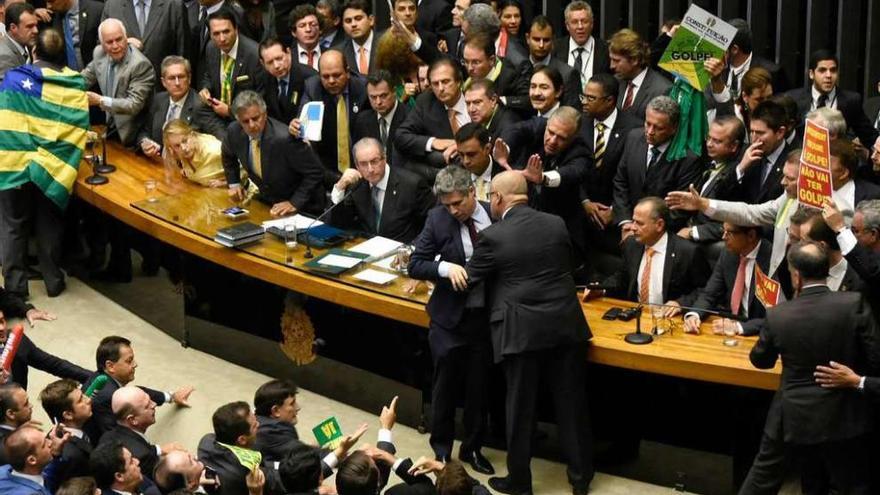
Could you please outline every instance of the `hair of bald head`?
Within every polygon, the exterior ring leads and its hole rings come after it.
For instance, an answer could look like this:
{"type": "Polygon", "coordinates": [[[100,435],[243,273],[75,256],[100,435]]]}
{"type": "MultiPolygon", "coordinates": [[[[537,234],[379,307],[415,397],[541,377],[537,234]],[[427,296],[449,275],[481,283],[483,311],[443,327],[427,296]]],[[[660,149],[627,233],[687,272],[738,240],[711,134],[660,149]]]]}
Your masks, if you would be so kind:
{"type": "Polygon", "coordinates": [[[44,439],[44,435],[39,429],[26,425],[21,427],[9,434],[5,441],[5,446],[8,463],[17,471],[22,471],[26,464],[28,456],[32,455],[42,443],[44,439]]]}
{"type": "Polygon", "coordinates": [[[189,455],[186,451],[178,450],[174,450],[161,457],[155,468],[153,475],[155,483],[166,493],[169,491],[182,488],[186,488],[187,481],[182,473],[189,461],[189,455]]]}
{"type": "Polygon", "coordinates": [[[492,190],[506,197],[511,196],[527,196],[527,183],[522,174],[517,171],[505,171],[495,176],[492,180],[492,190]]]}
{"type": "Polygon", "coordinates": [[[564,122],[574,127],[574,132],[577,133],[580,127],[581,121],[581,112],[569,106],[560,106],[551,116],[549,120],[554,121],[564,122]]]}
{"type": "Polygon", "coordinates": [[[135,408],[135,403],[138,398],[147,393],[135,386],[125,386],[118,389],[113,393],[111,401],[111,407],[114,414],[118,420],[124,420],[128,415],[132,414],[135,408]]]}
{"type": "Polygon", "coordinates": [[[107,29],[118,28],[122,33],[124,37],[127,37],[126,29],[123,23],[119,20],[111,17],[106,19],[100,23],[98,30],[99,41],[103,43],[104,33],[107,29]]]}
{"type": "Polygon", "coordinates": [[[328,49],[322,53],[319,59],[319,70],[327,65],[335,62],[341,64],[342,68],[346,71],[350,70],[349,69],[347,62],[342,52],[336,49],[328,49]]]}

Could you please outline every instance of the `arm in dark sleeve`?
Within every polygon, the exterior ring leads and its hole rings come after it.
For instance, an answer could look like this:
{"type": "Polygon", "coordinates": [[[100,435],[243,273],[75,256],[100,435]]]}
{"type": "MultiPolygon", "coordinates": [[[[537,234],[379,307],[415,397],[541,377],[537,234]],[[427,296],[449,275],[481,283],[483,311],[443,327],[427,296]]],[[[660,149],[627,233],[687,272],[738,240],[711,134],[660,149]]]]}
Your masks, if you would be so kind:
{"type": "Polygon", "coordinates": [[[698,242],[703,243],[708,243],[720,241],[722,237],[723,229],[723,224],[719,222],[709,221],[709,222],[696,226],[698,237],[698,242]]]}
{"type": "Polygon", "coordinates": [[[71,379],[83,384],[90,376],[91,372],[75,364],[48,353],[33,344],[29,338],[25,335],[22,345],[29,341],[32,348],[29,354],[28,365],[57,377],[71,379]]]}
{"type": "Polygon", "coordinates": [[[779,351],[773,341],[771,332],[769,326],[765,325],[762,329],[756,342],[750,353],[750,361],[756,368],[763,369],[769,369],[774,367],[778,359],[779,351]]]}
{"type": "Polygon", "coordinates": [[[495,269],[494,253],[493,249],[492,242],[487,235],[484,234],[479,237],[472,256],[466,267],[468,278],[468,286],[472,287],[486,280],[492,274],[495,269]]]}
{"type": "Polygon", "coordinates": [[[433,62],[443,57],[444,55],[438,48],[430,43],[424,38],[422,38],[420,48],[413,53],[422,60],[426,64],[430,66],[433,62]]]}
{"type": "Polygon", "coordinates": [[[295,141],[291,137],[287,140],[290,144],[286,147],[290,154],[286,158],[288,166],[292,166],[296,163],[295,167],[301,178],[299,185],[292,194],[289,201],[299,210],[308,205],[309,201],[314,195],[314,191],[319,190],[323,192],[324,176],[324,169],[317,156],[312,150],[303,144],[295,141]]]}
{"type": "Polygon", "coordinates": [[[16,295],[0,287],[0,309],[4,314],[6,318],[23,318],[30,309],[34,309],[34,306],[28,303],[16,295]]]}
{"type": "Polygon", "coordinates": [[[853,106],[853,110],[847,123],[859,139],[863,146],[870,150],[877,138],[878,134],[871,121],[867,116],[864,111],[861,99],[860,97],[853,106]]]}
{"type": "Polygon", "coordinates": [[[141,386],[140,388],[149,395],[150,399],[154,402],[159,406],[160,406],[166,403],[165,391],[163,392],[145,387],[141,386]]]}
{"type": "Polygon", "coordinates": [[[510,108],[519,111],[524,111],[528,112],[532,110],[531,102],[529,96],[529,88],[532,71],[532,66],[528,61],[524,61],[519,66],[515,67],[517,77],[511,85],[505,92],[506,105],[510,108]]]}
{"type": "Polygon", "coordinates": [[[411,278],[421,280],[436,280],[439,278],[438,269],[440,262],[434,260],[440,248],[436,242],[434,228],[434,223],[429,215],[421,232],[414,241],[415,248],[410,260],[408,267],[408,273],[411,278]]]}
{"type": "Polygon", "coordinates": [[[574,70],[569,72],[569,77],[564,81],[562,99],[561,97],[562,105],[572,107],[577,109],[581,107],[580,98],[581,89],[580,88],[580,75],[574,70]]]}
{"type": "MultiPolygon", "coordinates": [[[[624,152],[613,179],[613,203],[614,223],[619,224],[632,218],[632,209],[629,204],[629,190],[627,153],[624,152]]],[[[633,141],[628,139],[628,143],[633,141]]]]}
{"type": "Polygon", "coordinates": [[[396,147],[405,155],[410,158],[414,158],[423,160],[427,155],[425,149],[428,139],[433,136],[425,127],[423,111],[422,106],[417,103],[402,124],[398,127],[395,142],[396,147]]]}
{"type": "Polygon", "coordinates": [[[866,394],[875,398],[880,397],[880,377],[866,377],[865,382],[864,390],[866,394]]]}
{"type": "Polygon", "coordinates": [[[765,325],[765,318],[753,318],[741,323],[742,328],[744,336],[748,336],[759,335],[763,329],[765,325]]]}
{"type": "Polygon", "coordinates": [[[855,320],[857,327],[856,331],[861,343],[861,349],[865,354],[868,369],[864,370],[866,374],[875,376],[880,374],[880,339],[878,339],[878,325],[869,305],[865,298],[861,298],[858,307],[856,311],[855,320]]]}
{"type": "Polygon", "coordinates": [[[867,248],[858,243],[845,257],[848,262],[853,268],[862,280],[869,286],[875,286],[880,283],[880,256],[872,252],[867,248]]]}
{"type": "Polygon", "coordinates": [[[221,144],[221,155],[223,166],[225,176],[228,184],[241,184],[240,167],[240,163],[235,153],[232,148],[230,141],[230,137],[227,133],[221,144]]]}
{"type": "Polygon", "coordinates": [[[413,475],[408,472],[413,467],[413,461],[409,458],[402,460],[395,471],[398,477],[408,485],[410,489],[407,493],[413,495],[430,495],[436,493],[433,481],[426,475],[413,475]]]}

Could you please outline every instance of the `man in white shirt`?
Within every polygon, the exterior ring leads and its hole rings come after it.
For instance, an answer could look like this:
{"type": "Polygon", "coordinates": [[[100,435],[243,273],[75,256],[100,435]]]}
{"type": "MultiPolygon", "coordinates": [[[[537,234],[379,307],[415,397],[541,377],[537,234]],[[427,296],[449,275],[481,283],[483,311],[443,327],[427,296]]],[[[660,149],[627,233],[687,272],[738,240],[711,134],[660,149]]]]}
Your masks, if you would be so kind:
{"type": "Polygon", "coordinates": [[[594,25],[594,18],[591,6],[586,2],[577,0],[569,3],[564,10],[565,24],[568,36],[557,39],[555,45],[555,58],[572,67],[580,77],[579,86],[582,89],[594,74],[609,71],[608,47],[605,42],[592,36],[594,25]]]}
{"type": "Polygon", "coordinates": [[[649,102],[656,96],[667,94],[671,84],[669,80],[650,67],[650,54],[647,44],[638,33],[630,29],[622,29],[614,34],[610,39],[608,45],[610,68],[620,82],[618,104],[618,108],[624,112],[632,113],[641,120],[645,120],[645,112],[649,102]]]}
{"type": "Polygon", "coordinates": [[[364,0],[351,0],[345,4],[342,20],[344,29],[348,37],[342,48],[349,66],[365,77],[376,69],[374,62],[379,35],[374,31],[374,19],[371,4],[364,0]]]}
{"type": "Polygon", "coordinates": [[[475,191],[476,199],[487,203],[491,195],[491,181],[494,174],[500,172],[500,167],[496,167],[491,153],[492,147],[489,131],[477,122],[464,125],[455,136],[458,153],[463,167],[470,172],[475,191]]]}

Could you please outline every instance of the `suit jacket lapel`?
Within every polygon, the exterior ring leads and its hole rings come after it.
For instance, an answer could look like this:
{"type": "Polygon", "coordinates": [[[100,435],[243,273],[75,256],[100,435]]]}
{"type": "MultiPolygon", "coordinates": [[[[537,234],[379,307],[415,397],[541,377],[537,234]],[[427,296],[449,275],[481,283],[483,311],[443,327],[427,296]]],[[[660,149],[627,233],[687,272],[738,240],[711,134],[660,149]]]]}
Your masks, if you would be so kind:
{"type": "Polygon", "coordinates": [[[161,21],[160,17],[164,17],[165,10],[164,8],[165,0],[153,0],[150,6],[149,13],[145,27],[145,32],[142,39],[145,42],[156,28],[157,24],[161,21]]]}
{"type": "Polygon", "coordinates": [[[124,18],[123,21],[127,26],[134,26],[138,32],[136,33],[137,37],[143,41],[144,39],[143,33],[140,33],[140,29],[137,29],[138,25],[137,18],[135,10],[134,0],[125,0],[122,5],[124,18]]]}
{"type": "Polygon", "coordinates": [[[663,273],[662,292],[663,300],[664,302],[669,299],[669,287],[673,273],[678,273],[673,271],[674,266],[677,260],[676,245],[677,240],[674,234],[667,234],[667,250],[665,256],[663,273]]]}
{"type": "Polygon", "coordinates": [[[389,214],[397,210],[396,206],[398,199],[397,191],[399,183],[397,175],[389,170],[389,176],[385,190],[379,223],[379,227],[386,225],[389,218],[389,214]]]}

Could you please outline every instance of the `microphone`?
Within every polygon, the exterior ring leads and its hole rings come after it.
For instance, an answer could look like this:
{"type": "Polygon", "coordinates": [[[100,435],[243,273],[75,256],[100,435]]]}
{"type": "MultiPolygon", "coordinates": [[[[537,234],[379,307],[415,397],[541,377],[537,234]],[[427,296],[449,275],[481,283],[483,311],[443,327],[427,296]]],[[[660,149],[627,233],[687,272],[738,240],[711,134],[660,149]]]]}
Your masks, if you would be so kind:
{"type": "MultiPolygon", "coordinates": [[[[668,304],[661,304],[645,303],[645,305],[655,307],[678,308],[682,310],[689,311],[706,313],[710,315],[718,316],[724,318],[739,321],[747,321],[748,318],[738,315],[728,311],[717,310],[713,310],[705,308],[685,306],[679,306],[668,304]]],[[[605,285],[598,282],[594,283],[589,283],[586,285],[575,285],[576,290],[610,290],[617,287],[605,285]]],[[[642,307],[641,303],[638,307],[642,307]]]]}
{"type": "Polygon", "coordinates": [[[109,379],[107,375],[102,373],[96,377],[85,391],[85,395],[89,397],[93,397],[108,383],[109,379]]]}
{"type": "Polygon", "coordinates": [[[306,237],[304,241],[306,245],[306,251],[303,256],[307,259],[310,259],[314,257],[311,249],[309,232],[315,223],[323,219],[329,213],[338,206],[343,203],[364,183],[366,183],[366,180],[361,179],[345,193],[338,203],[332,205],[323,212],[308,225],[305,233],[306,237]]]}

